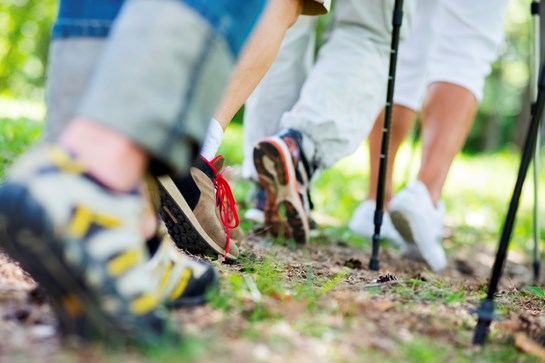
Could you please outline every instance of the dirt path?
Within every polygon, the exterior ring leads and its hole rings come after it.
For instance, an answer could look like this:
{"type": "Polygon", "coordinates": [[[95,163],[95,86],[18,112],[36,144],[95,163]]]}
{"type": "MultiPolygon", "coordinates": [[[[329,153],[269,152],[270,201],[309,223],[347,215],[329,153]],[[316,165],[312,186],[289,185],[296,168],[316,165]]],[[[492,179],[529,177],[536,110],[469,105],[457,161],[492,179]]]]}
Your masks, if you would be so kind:
{"type": "MultiPolygon", "coordinates": [[[[181,359],[208,362],[333,362],[418,361],[422,362],[495,361],[537,361],[544,350],[536,342],[545,343],[544,299],[539,297],[539,290],[527,291],[530,274],[523,257],[511,254],[497,299],[499,311],[504,313],[504,321],[494,324],[490,340],[484,351],[474,352],[470,343],[476,318],[470,313],[478,304],[485,290],[494,251],[481,245],[477,247],[450,246],[449,269],[439,275],[430,273],[422,263],[401,258],[383,247],[381,255],[381,271],[377,273],[367,270],[368,246],[360,247],[330,234],[325,230],[313,238],[314,242],[302,249],[274,244],[267,238],[254,234],[249,237],[244,246],[244,255],[239,264],[229,265],[215,263],[222,274],[222,293],[208,306],[175,312],[173,316],[187,336],[183,349],[139,354],[132,352],[116,353],[131,361],[177,361],[181,359]]],[[[55,320],[44,296],[31,279],[0,253],[0,362],[25,361],[71,361],[113,359],[100,349],[68,350],[62,347],[54,328],[55,320]]]]}

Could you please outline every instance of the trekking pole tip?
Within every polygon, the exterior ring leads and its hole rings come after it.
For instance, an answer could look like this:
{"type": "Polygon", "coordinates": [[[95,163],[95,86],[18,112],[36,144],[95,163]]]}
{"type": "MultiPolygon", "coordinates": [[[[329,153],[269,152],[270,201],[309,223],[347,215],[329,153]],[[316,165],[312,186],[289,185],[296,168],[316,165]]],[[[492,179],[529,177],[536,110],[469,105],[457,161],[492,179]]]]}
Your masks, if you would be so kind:
{"type": "Polygon", "coordinates": [[[378,258],[372,257],[371,258],[369,262],[369,269],[373,271],[378,271],[379,269],[380,263],[378,258]]]}
{"type": "MultiPolygon", "coordinates": [[[[379,269],[380,264],[379,260],[380,238],[380,225],[375,225],[375,232],[372,237],[372,252],[371,257],[369,263],[369,269],[373,271],[378,271],[379,269]]],[[[377,214],[375,211],[375,222],[377,219],[377,214]]]]}
{"type": "Polygon", "coordinates": [[[478,315],[478,320],[473,339],[473,345],[479,346],[483,346],[487,337],[489,333],[489,329],[492,321],[498,319],[494,311],[494,307],[495,305],[493,299],[486,297],[482,302],[478,309],[473,312],[478,315]]]}
{"type": "Polygon", "coordinates": [[[474,336],[473,339],[473,345],[482,347],[484,344],[488,335],[489,331],[489,325],[483,322],[479,321],[475,330],[474,336]]]}

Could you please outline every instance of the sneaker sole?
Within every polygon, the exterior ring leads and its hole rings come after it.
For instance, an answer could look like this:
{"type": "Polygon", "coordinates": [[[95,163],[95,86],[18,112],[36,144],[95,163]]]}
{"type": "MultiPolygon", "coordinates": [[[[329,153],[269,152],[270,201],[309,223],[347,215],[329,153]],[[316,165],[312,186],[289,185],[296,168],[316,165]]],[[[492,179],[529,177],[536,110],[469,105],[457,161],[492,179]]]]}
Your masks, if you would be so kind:
{"type": "Polygon", "coordinates": [[[298,244],[304,244],[308,242],[310,230],[307,214],[297,191],[297,184],[294,166],[289,151],[283,141],[277,138],[268,138],[259,142],[254,151],[253,158],[260,183],[266,192],[266,201],[264,213],[265,226],[270,227],[270,232],[275,236],[284,235],[289,238],[293,238],[298,244]],[[285,209],[286,219],[282,218],[279,212],[281,207],[285,209]]]}
{"type": "Polygon", "coordinates": [[[410,226],[409,220],[405,216],[403,213],[395,211],[390,211],[390,217],[392,222],[394,226],[401,236],[407,243],[411,244],[416,245],[416,241],[414,237],[413,232],[410,226]]]}
{"type": "Polygon", "coordinates": [[[427,246],[420,246],[417,239],[414,235],[414,231],[412,229],[410,225],[409,219],[401,212],[397,211],[390,211],[390,215],[392,222],[397,230],[401,236],[408,244],[407,249],[409,251],[415,249],[420,252],[420,257],[435,271],[439,271],[445,268],[447,264],[442,264],[435,268],[432,265],[424,255],[422,252],[426,251],[427,246]]]}
{"type": "MultiPolygon", "coordinates": [[[[206,255],[210,253],[224,255],[224,249],[216,243],[206,232],[194,215],[191,209],[183,196],[171,178],[167,177],[160,177],[158,180],[159,192],[161,200],[161,207],[159,212],[165,224],[170,235],[178,248],[188,251],[189,253],[206,255]]],[[[226,259],[232,261],[236,261],[237,257],[227,252],[226,259]]]]}
{"type": "Polygon", "coordinates": [[[113,290],[113,282],[102,283],[100,289],[104,294],[94,294],[98,287],[87,284],[84,279],[85,273],[82,267],[90,267],[94,262],[84,254],[81,259],[81,264],[75,266],[69,261],[62,242],[56,239],[49,219],[41,206],[33,199],[24,187],[7,183],[0,192],[0,245],[9,256],[19,263],[48,294],[53,309],[59,321],[61,332],[65,335],[76,336],[85,340],[101,339],[109,343],[126,343],[146,344],[158,340],[160,333],[156,335],[152,332],[164,329],[165,322],[152,313],[134,318],[130,313],[121,316],[108,313],[98,308],[105,295],[117,295],[113,290]]]}

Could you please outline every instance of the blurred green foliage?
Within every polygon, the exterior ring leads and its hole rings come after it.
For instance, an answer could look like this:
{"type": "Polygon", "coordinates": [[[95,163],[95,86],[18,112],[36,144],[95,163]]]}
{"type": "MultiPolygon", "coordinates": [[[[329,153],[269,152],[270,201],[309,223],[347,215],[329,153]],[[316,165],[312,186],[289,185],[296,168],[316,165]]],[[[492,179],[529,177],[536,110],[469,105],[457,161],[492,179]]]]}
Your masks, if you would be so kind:
{"type": "MultiPolygon", "coordinates": [[[[492,73],[487,81],[485,94],[474,127],[469,136],[465,147],[465,151],[492,151],[500,149],[513,140],[521,126],[518,115],[522,107],[528,107],[524,95],[528,80],[528,67],[531,39],[531,31],[529,9],[530,0],[510,0],[505,23],[506,35],[500,58],[494,65],[492,73]]],[[[0,95],[21,99],[43,100],[46,64],[50,30],[56,13],[57,1],[51,0],[0,0],[0,95]]],[[[331,20],[331,17],[321,17],[317,33],[322,33],[331,20]]],[[[238,113],[235,122],[240,123],[242,118],[242,112],[238,113]]]]}
{"type": "Polygon", "coordinates": [[[34,99],[43,98],[43,90],[50,30],[56,11],[57,1],[51,0],[0,0],[0,96],[7,96],[34,99]]]}
{"type": "Polygon", "coordinates": [[[505,19],[505,40],[500,52],[499,58],[493,65],[491,74],[487,79],[485,87],[484,97],[480,105],[476,121],[465,145],[465,151],[494,151],[503,147],[508,143],[514,141],[519,135],[516,130],[522,126],[519,115],[525,108],[529,109],[526,90],[528,86],[529,76],[529,67],[533,37],[530,14],[530,0],[515,0],[509,2],[508,10],[505,19]]]}
{"type": "Polygon", "coordinates": [[[29,120],[24,118],[12,119],[0,117],[0,180],[2,180],[5,174],[6,169],[15,159],[19,155],[23,152],[38,139],[41,133],[41,124],[29,120]]]}

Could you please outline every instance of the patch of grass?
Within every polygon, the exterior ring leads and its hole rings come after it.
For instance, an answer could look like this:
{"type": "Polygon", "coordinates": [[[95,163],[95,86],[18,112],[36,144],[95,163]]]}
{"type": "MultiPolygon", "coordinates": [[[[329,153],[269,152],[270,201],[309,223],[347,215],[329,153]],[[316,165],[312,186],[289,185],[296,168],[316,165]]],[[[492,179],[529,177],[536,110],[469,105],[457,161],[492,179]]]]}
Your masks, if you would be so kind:
{"type": "Polygon", "coordinates": [[[408,279],[402,283],[391,286],[391,293],[393,294],[403,301],[421,301],[440,302],[443,304],[461,303],[469,301],[474,302],[479,301],[481,297],[480,291],[468,291],[464,285],[454,286],[445,282],[440,280],[424,281],[417,279],[408,279]]]}
{"type": "Polygon", "coordinates": [[[409,362],[445,362],[450,352],[445,347],[441,347],[438,345],[427,339],[419,338],[409,343],[401,344],[400,349],[404,358],[409,362]]]}
{"type": "Polygon", "coordinates": [[[545,293],[542,288],[541,288],[538,286],[530,286],[526,288],[528,289],[527,290],[530,294],[535,296],[539,298],[545,298],[545,293]]]}
{"type": "Polygon", "coordinates": [[[240,262],[242,266],[239,272],[233,272],[223,278],[221,293],[211,297],[211,304],[216,308],[226,311],[240,311],[247,316],[250,321],[256,321],[270,318],[274,316],[268,310],[265,300],[270,298],[275,299],[284,299],[288,293],[286,288],[287,284],[282,273],[282,268],[275,263],[270,256],[260,260],[255,259],[250,256],[244,256],[240,262]]]}
{"type": "Polygon", "coordinates": [[[42,124],[26,118],[10,119],[4,118],[0,118],[0,180],[4,178],[6,168],[23,152],[35,142],[41,136],[42,124]]]}
{"type": "Polygon", "coordinates": [[[239,272],[232,272],[222,280],[221,293],[211,296],[211,304],[216,308],[225,311],[241,311],[251,321],[257,321],[274,318],[281,318],[282,314],[273,306],[292,301],[302,301],[307,310],[311,311],[316,308],[319,301],[337,287],[347,277],[347,272],[342,271],[330,277],[316,277],[311,265],[308,266],[303,278],[294,278],[290,280],[285,276],[285,266],[277,264],[270,255],[260,260],[246,256],[241,259],[240,263],[242,267],[239,272]]]}
{"type": "Polygon", "coordinates": [[[492,336],[490,340],[495,339],[493,344],[488,343],[483,350],[477,353],[470,354],[464,351],[465,357],[470,358],[472,362],[508,362],[527,363],[534,362],[536,363],[541,361],[540,359],[523,353],[515,347],[511,339],[499,338],[492,336]]]}
{"type": "MultiPolygon", "coordinates": [[[[146,348],[112,347],[106,347],[101,344],[89,344],[81,346],[70,347],[44,360],[49,362],[68,363],[73,363],[85,361],[90,362],[102,362],[106,363],[125,362],[159,362],[172,363],[181,361],[186,362],[193,362],[205,352],[210,343],[209,341],[191,334],[185,334],[179,343],[175,344],[160,344],[153,347],[146,348]]],[[[26,359],[22,355],[20,360],[15,357],[14,362],[21,362],[40,361],[26,359]]]]}

